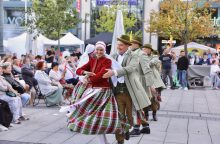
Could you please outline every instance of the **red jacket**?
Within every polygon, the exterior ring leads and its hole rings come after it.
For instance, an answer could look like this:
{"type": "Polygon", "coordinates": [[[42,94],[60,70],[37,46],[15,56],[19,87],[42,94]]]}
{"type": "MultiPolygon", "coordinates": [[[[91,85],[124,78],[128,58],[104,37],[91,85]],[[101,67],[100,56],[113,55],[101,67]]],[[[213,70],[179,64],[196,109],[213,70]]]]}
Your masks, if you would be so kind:
{"type": "Polygon", "coordinates": [[[98,59],[94,57],[91,57],[88,63],[83,66],[82,67],[77,69],[76,74],[79,75],[83,75],[83,73],[84,71],[93,72],[97,75],[93,76],[90,76],[89,79],[90,84],[92,84],[92,87],[104,87],[109,88],[110,86],[109,79],[107,79],[109,78],[105,79],[101,77],[107,72],[106,69],[111,69],[111,60],[105,57],[98,58],[98,59]]]}

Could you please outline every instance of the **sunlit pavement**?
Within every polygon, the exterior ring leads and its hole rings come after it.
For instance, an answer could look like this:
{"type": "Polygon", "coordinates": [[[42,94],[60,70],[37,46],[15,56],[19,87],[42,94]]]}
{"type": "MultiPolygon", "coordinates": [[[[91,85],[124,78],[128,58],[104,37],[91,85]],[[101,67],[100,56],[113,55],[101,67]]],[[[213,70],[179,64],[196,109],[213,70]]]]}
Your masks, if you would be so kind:
{"type": "MultiPolygon", "coordinates": [[[[157,122],[150,121],[151,133],[150,135],[141,135],[138,137],[132,137],[129,141],[125,141],[125,144],[220,144],[220,90],[191,90],[187,91],[179,90],[167,90],[163,92],[162,98],[161,109],[158,113],[158,117],[159,121],[157,122]]],[[[29,107],[24,109],[25,114],[30,118],[30,120],[22,123],[21,125],[15,125],[6,132],[0,132],[0,144],[33,144],[37,143],[52,144],[98,144],[98,137],[94,135],[83,135],[70,132],[66,127],[66,118],[64,113],[59,113],[57,107],[50,108],[46,108],[43,103],[36,107],[29,107]]],[[[116,144],[114,135],[107,135],[109,142],[113,144],[116,144]]]]}

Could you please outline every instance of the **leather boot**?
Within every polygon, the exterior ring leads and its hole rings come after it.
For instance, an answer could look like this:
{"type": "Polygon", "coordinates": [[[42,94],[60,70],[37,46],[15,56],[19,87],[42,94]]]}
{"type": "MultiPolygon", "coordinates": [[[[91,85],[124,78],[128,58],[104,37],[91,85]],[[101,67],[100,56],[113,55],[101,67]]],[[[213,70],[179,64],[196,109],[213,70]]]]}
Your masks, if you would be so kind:
{"type": "Polygon", "coordinates": [[[154,121],[158,121],[156,114],[153,114],[153,119],[154,121]]]}
{"type": "Polygon", "coordinates": [[[140,132],[140,133],[145,134],[150,134],[150,129],[149,124],[148,124],[144,126],[143,124],[143,127],[140,132]]]}

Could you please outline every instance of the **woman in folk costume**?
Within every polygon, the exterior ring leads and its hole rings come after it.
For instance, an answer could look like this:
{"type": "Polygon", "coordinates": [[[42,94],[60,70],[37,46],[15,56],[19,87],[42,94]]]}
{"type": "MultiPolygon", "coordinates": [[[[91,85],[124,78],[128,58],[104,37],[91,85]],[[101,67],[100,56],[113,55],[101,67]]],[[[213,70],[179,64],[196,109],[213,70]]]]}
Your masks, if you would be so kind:
{"type": "MultiPolygon", "coordinates": [[[[89,58],[89,62],[81,67],[77,69],[76,73],[79,75],[85,75],[83,83],[86,87],[82,93],[82,97],[78,100],[72,105],[70,107],[69,120],[68,127],[70,130],[84,134],[100,134],[100,143],[105,144],[107,143],[107,140],[105,134],[111,133],[122,132],[119,116],[117,104],[115,98],[111,89],[110,79],[102,78],[103,74],[106,73],[106,69],[111,69],[112,61],[105,56],[106,46],[104,42],[97,42],[95,46],[95,56],[89,58]]],[[[78,89],[77,88],[73,90],[76,94],[78,89]]]]}

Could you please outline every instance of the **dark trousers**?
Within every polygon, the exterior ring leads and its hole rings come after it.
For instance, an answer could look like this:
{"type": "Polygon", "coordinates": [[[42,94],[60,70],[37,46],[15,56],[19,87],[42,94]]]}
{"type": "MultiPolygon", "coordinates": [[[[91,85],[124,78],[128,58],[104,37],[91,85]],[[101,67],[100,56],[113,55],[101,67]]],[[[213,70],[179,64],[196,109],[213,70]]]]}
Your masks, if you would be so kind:
{"type": "Polygon", "coordinates": [[[172,74],[172,70],[170,69],[162,69],[162,79],[165,85],[167,86],[168,81],[167,83],[167,77],[169,77],[171,88],[173,85],[173,81],[172,74]]]}
{"type": "Polygon", "coordinates": [[[77,78],[73,78],[66,80],[66,83],[69,84],[76,85],[78,83],[79,79],[77,78]]]}

